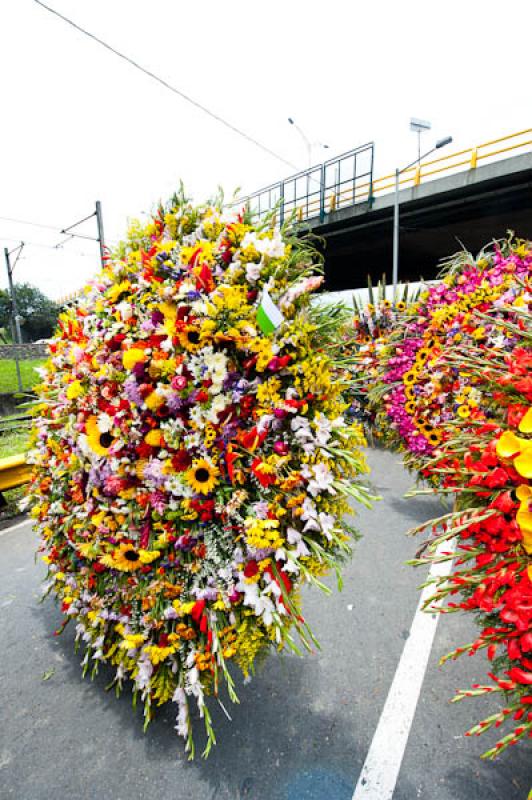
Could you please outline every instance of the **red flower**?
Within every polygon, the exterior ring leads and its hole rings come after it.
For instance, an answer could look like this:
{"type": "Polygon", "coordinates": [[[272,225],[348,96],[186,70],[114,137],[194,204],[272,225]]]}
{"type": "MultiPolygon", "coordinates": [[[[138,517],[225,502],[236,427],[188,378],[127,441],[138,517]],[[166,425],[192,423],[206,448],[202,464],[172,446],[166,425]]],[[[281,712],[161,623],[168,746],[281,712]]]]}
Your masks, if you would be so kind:
{"type": "Polygon", "coordinates": [[[246,578],[251,578],[255,576],[259,572],[259,568],[256,561],[249,561],[246,565],[244,569],[243,573],[246,578]]]}

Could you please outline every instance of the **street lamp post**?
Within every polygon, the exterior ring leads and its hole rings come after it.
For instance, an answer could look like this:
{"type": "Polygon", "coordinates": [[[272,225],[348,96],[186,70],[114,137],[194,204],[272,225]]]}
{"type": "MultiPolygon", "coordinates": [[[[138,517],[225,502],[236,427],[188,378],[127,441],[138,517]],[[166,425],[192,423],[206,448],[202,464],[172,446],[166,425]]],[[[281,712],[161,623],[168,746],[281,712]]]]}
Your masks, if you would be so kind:
{"type": "Polygon", "coordinates": [[[394,204],[393,227],[393,266],[392,273],[393,293],[394,301],[396,296],[398,279],[399,255],[399,181],[400,175],[415,164],[420,164],[422,160],[431,154],[436,150],[441,148],[452,142],[452,137],[448,136],[436,142],[436,145],[422,156],[419,156],[415,161],[400,169],[396,167],[395,174],[395,189],[394,204]]]}
{"type": "Polygon", "coordinates": [[[288,120],[289,124],[291,125],[298,131],[304,142],[307,150],[307,166],[309,169],[312,165],[312,149],[313,145],[328,149],[329,145],[316,142],[311,142],[303,131],[296,123],[293,118],[289,117],[288,120]]]}

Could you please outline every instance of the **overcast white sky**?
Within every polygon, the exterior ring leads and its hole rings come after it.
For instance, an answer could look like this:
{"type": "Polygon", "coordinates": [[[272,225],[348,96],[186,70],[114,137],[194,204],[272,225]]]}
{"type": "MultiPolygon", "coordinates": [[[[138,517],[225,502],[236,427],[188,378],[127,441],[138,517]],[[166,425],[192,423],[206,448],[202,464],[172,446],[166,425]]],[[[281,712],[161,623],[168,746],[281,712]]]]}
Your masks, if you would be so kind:
{"type": "MultiPolygon", "coordinates": [[[[329,144],[327,157],[374,140],[377,176],[417,157],[417,139],[409,129],[410,116],[431,120],[433,127],[424,140],[428,148],[437,139],[451,134],[455,142],[447,149],[461,149],[531,126],[531,78],[529,38],[532,10],[529,0],[448,0],[444,3],[413,0],[281,0],[239,0],[188,2],[169,0],[45,0],[50,5],[151,70],[298,166],[306,166],[306,148],[286,118],[291,115],[311,139],[329,144]]],[[[2,115],[0,142],[0,215],[63,228],[92,212],[96,198],[102,201],[106,237],[114,241],[123,235],[128,217],[140,215],[172,192],[181,178],[195,199],[204,200],[220,183],[229,194],[236,186],[250,192],[290,174],[290,168],[256,148],[29,0],[0,0],[2,115]]],[[[98,267],[97,244],[78,239],[60,251],[28,245],[16,269],[16,279],[30,281],[55,298],[79,288],[98,267]]],[[[23,240],[51,246],[62,238],[53,231],[0,220],[0,245],[12,247],[23,240]]],[[[0,265],[0,285],[6,285],[4,263],[0,265]]]]}

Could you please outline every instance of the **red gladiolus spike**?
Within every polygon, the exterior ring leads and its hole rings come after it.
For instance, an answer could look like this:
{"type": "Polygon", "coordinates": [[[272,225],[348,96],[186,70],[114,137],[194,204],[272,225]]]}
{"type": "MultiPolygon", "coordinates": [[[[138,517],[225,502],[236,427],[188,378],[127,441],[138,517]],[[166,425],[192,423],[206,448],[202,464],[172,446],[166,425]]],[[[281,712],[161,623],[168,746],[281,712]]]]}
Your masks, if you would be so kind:
{"type": "Polygon", "coordinates": [[[205,608],[206,602],[204,599],[199,599],[195,604],[190,613],[193,620],[197,623],[199,622],[205,608]]]}

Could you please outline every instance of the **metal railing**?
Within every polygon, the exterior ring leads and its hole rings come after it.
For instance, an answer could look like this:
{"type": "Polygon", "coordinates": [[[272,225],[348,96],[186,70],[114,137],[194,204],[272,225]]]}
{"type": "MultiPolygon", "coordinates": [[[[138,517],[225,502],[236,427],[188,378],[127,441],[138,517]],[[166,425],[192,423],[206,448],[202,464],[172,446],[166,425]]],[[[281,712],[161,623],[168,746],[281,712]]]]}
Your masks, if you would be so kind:
{"type": "Polygon", "coordinates": [[[248,206],[254,218],[262,219],[265,215],[275,212],[278,221],[281,225],[293,215],[297,221],[319,218],[322,222],[328,212],[358,203],[370,201],[372,193],[374,151],[374,143],[368,143],[267,187],[231,203],[231,208],[248,206]]]}
{"type": "MultiPolygon", "coordinates": [[[[395,173],[373,179],[374,144],[371,143],[263,189],[234,202],[231,207],[248,204],[254,216],[261,218],[278,206],[278,221],[282,224],[294,211],[297,222],[318,218],[322,222],[328,213],[364,202],[369,202],[370,207],[374,197],[395,190],[395,173]],[[363,152],[370,155],[370,166],[366,175],[357,171],[357,156],[360,162],[363,152]],[[346,167],[349,163],[352,158],[352,175],[346,175],[346,167]]],[[[499,160],[502,155],[530,149],[532,145],[532,128],[511,134],[413,166],[401,173],[400,187],[416,186],[425,181],[441,177],[443,173],[455,173],[475,169],[483,162],[499,160]]]]}

